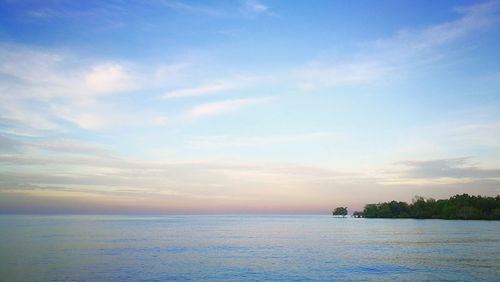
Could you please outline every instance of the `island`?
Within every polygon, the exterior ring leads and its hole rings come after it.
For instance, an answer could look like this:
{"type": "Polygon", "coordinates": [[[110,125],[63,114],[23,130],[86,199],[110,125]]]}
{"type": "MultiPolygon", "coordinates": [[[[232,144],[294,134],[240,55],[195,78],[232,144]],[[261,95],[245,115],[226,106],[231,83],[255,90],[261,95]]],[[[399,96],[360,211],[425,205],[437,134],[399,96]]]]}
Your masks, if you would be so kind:
{"type": "Polygon", "coordinates": [[[399,201],[393,201],[374,204],[367,204],[362,212],[357,211],[353,213],[353,217],[376,218],[404,218],[427,219],[452,219],[475,220],[500,220],[500,194],[495,197],[473,196],[466,194],[458,195],[458,194],[447,199],[436,200],[431,198],[425,198],[417,195],[410,204],[399,201]]]}

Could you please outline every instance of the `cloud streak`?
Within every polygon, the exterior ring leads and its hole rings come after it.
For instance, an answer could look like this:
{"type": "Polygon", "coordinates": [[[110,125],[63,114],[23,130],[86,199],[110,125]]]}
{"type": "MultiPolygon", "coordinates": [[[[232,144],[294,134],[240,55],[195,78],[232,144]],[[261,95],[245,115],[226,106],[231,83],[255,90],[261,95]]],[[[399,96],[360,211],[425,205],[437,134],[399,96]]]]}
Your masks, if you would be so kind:
{"type": "Polygon", "coordinates": [[[500,169],[488,169],[480,168],[473,164],[470,164],[469,158],[456,158],[454,159],[444,159],[421,161],[404,161],[397,163],[407,167],[404,176],[414,178],[422,178],[426,179],[433,178],[461,178],[484,179],[491,179],[500,178],[500,169]]]}
{"type": "Polygon", "coordinates": [[[273,99],[273,97],[262,97],[258,98],[247,98],[226,100],[202,104],[195,106],[187,111],[184,115],[185,118],[190,119],[196,119],[217,116],[231,112],[236,111],[249,106],[260,104],[267,102],[273,99]]]}
{"type": "Polygon", "coordinates": [[[194,148],[208,148],[221,147],[225,148],[230,147],[263,147],[295,143],[314,142],[320,140],[335,140],[338,134],[330,132],[313,132],[313,133],[281,135],[257,136],[227,136],[222,135],[216,136],[197,136],[190,141],[190,145],[194,148]]]}
{"type": "Polygon", "coordinates": [[[247,0],[243,1],[243,4],[246,10],[247,10],[254,13],[263,13],[268,12],[269,8],[268,6],[258,1],[254,0],[247,0]]]}
{"type": "Polygon", "coordinates": [[[15,197],[22,194],[25,199],[37,199],[42,196],[46,201],[56,201],[65,195],[87,200],[89,205],[101,205],[95,197],[105,196],[115,200],[104,202],[110,207],[115,207],[115,201],[121,202],[120,206],[130,210],[157,212],[179,212],[185,208],[204,212],[225,210],[230,211],[225,204],[240,205],[247,205],[255,210],[261,210],[264,205],[273,205],[276,211],[284,211],[295,207],[308,208],[300,203],[313,202],[315,208],[309,207],[311,211],[319,212],[336,201],[358,207],[369,201],[384,200],[380,194],[393,193],[396,198],[406,199],[404,195],[411,193],[432,196],[447,195],[469,190],[475,187],[483,194],[495,193],[498,184],[499,170],[489,170],[470,165],[463,158],[457,159],[418,161],[406,161],[398,164],[409,168],[396,174],[372,176],[368,173],[343,172],[325,168],[268,162],[181,161],[151,161],[124,159],[115,159],[104,157],[86,158],[71,156],[62,156],[47,158],[34,156],[12,157],[0,155],[0,164],[15,164],[19,167],[38,167],[36,171],[0,172],[0,193],[3,199],[15,197]],[[464,182],[433,182],[421,183],[417,181],[409,182],[408,179],[430,179],[443,177],[460,179],[467,177],[474,179],[464,182]],[[52,164],[62,166],[62,170],[42,169],[52,164]],[[353,193],[359,195],[356,201],[348,200],[353,193]],[[135,206],[126,199],[135,199],[139,206],[135,206]],[[166,210],[165,203],[175,204],[166,210]],[[164,202],[163,207],[154,203],[164,202]],[[490,179],[490,183],[485,183],[486,179],[490,179]]]}
{"type": "Polygon", "coordinates": [[[466,7],[457,8],[456,12],[460,15],[458,19],[420,29],[406,30],[400,30],[393,38],[381,39],[363,44],[356,57],[347,62],[338,60],[331,62],[322,58],[321,62],[313,61],[298,71],[296,75],[299,81],[299,88],[310,91],[325,88],[332,88],[345,85],[360,85],[372,83],[382,83],[387,80],[396,78],[417,68],[436,63],[447,56],[447,52],[441,49],[476,33],[485,30],[500,21],[500,1],[489,1],[466,7]]]}

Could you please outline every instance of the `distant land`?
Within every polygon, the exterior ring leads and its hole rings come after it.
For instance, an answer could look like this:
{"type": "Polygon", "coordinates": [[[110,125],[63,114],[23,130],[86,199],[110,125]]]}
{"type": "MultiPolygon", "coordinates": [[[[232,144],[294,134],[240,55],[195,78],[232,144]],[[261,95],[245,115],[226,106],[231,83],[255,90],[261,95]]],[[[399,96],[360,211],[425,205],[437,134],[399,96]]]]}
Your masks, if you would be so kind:
{"type": "Polygon", "coordinates": [[[473,196],[466,194],[458,195],[458,194],[447,199],[436,200],[431,198],[425,198],[417,195],[410,204],[403,202],[393,201],[374,204],[367,204],[362,212],[357,211],[353,213],[353,217],[376,218],[404,218],[427,219],[451,219],[474,220],[500,220],[500,194],[495,197],[473,196]]]}

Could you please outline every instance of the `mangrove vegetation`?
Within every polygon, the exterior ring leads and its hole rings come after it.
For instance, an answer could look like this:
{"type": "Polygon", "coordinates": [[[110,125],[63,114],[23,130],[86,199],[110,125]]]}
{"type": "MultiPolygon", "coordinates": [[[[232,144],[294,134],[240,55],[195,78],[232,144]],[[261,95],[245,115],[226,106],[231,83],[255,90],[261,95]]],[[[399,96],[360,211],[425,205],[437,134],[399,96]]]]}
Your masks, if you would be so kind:
{"type": "Polygon", "coordinates": [[[344,217],[347,216],[348,212],[347,207],[338,207],[333,210],[335,211],[332,211],[333,216],[340,216],[344,217]]]}
{"type": "Polygon", "coordinates": [[[500,220],[500,196],[493,197],[473,196],[466,194],[452,196],[448,199],[435,200],[431,198],[424,198],[417,195],[410,204],[403,202],[394,201],[375,204],[370,204],[366,205],[362,213],[356,211],[356,215],[368,218],[405,218],[428,219],[434,218],[439,219],[473,219],[500,220]]]}

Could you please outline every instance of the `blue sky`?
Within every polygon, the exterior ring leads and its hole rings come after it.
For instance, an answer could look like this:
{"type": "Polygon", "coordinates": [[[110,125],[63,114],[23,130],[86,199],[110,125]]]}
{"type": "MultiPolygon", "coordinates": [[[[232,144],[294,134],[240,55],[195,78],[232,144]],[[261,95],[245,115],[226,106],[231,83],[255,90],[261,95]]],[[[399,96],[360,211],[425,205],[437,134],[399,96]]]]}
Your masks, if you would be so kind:
{"type": "Polygon", "coordinates": [[[494,195],[500,192],[500,1],[101,1],[1,1],[0,8],[0,212],[247,213],[322,213],[339,204],[357,210],[367,203],[396,199],[409,201],[415,195],[440,198],[459,193],[494,195]]]}

